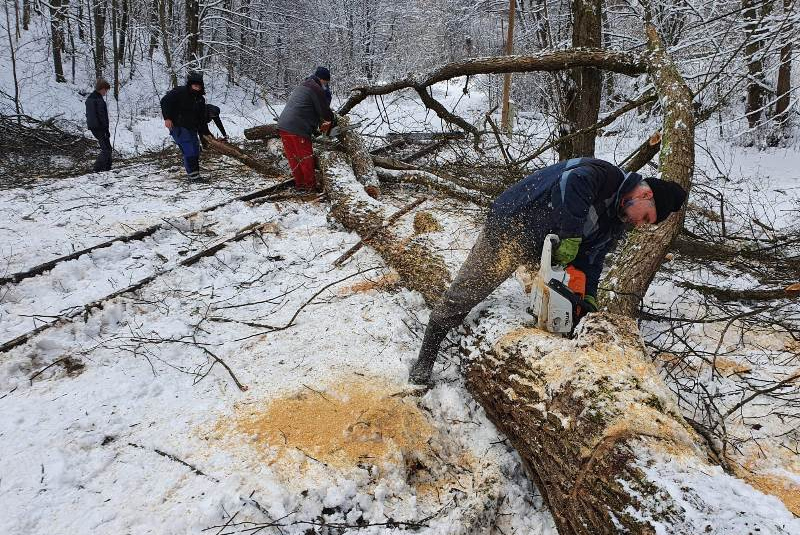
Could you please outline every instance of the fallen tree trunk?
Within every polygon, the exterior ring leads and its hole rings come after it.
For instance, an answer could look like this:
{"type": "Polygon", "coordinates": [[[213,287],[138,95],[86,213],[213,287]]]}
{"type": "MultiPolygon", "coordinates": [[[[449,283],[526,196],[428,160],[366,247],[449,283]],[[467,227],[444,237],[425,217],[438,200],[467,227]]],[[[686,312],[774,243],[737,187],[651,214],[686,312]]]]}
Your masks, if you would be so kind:
{"type": "MultiPolygon", "coordinates": [[[[467,365],[467,387],[514,446],[527,465],[529,473],[547,503],[561,535],[621,533],[645,534],[674,533],[736,532],[739,521],[751,526],[774,527],[763,531],[778,533],[789,515],[780,520],[758,510],[751,501],[769,500],[751,488],[745,501],[740,494],[746,486],[727,475],[711,461],[701,439],[681,416],[672,396],[645,355],[634,319],[608,314],[589,315],[575,340],[566,340],[535,329],[522,329],[502,335],[490,351],[483,351],[467,365]],[[745,519],[729,513],[743,511],[749,511],[745,519]]],[[[485,334],[473,333],[478,340],[485,334]]]]}
{"type": "Polygon", "coordinates": [[[274,123],[270,124],[262,125],[250,128],[244,130],[244,134],[245,138],[252,141],[257,140],[263,140],[276,138],[280,137],[277,124],[274,123]]]}
{"type": "MultiPolygon", "coordinates": [[[[340,138],[349,157],[351,162],[352,168],[358,181],[366,188],[370,196],[377,197],[380,191],[380,183],[375,168],[372,157],[367,150],[362,136],[354,129],[344,131],[340,138]]],[[[338,126],[343,129],[350,125],[350,121],[348,117],[340,117],[338,126]]]]}
{"type": "Polygon", "coordinates": [[[233,158],[238,160],[245,165],[268,177],[276,177],[279,173],[275,168],[261,160],[255,158],[246,154],[236,147],[222,140],[217,139],[207,134],[204,138],[208,145],[219,153],[233,158]]]}
{"type": "Polygon", "coordinates": [[[427,303],[431,305],[437,301],[448,286],[450,281],[449,272],[442,258],[428,250],[418,237],[402,238],[396,235],[392,229],[383,225],[390,215],[390,206],[370,197],[357,180],[354,171],[342,153],[329,151],[321,154],[319,158],[323,176],[323,184],[330,200],[332,215],[347,228],[358,233],[366,245],[370,246],[378,252],[388,265],[395,269],[404,285],[421,293],[427,303]]]}

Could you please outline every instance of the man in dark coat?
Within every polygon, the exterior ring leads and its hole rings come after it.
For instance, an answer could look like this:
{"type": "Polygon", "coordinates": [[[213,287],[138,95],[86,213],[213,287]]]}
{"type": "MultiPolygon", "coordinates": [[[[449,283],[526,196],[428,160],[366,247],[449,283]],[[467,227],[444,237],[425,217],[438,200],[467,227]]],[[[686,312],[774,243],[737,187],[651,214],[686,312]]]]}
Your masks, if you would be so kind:
{"type": "Polygon", "coordinates": [[[202,74],[197,72],[190,72],[187,77],[186,85],[177,87],[169,91],[161,100],[161,108],[165,126],[168,128],[171,136],[182,152],[184,165],[190,182],[201,181],[199,165],[200,149],[199,135],[210,135],[206,118],[206,105],[204,97],[204,84],[202,74]]]}
{"type": "Polygon", "coordinates": [[[313,75],[306,78],[302,84],[293,90],[278,120],[278,128],[283,144],[285,154],[293,175],[296,188],[302,190],[312,190],[316,188],[315,168],[311,140],[318,127],[324,134],[328,132],[335,121],[325,90],[330,80],[330,71],[324,67],[318,67],[313,75]]]}
{"type": "Polygon", "coordinates": [[[104,97],[110,89],[110,85],[104,78],[98,78],[95,85],[95,89],[85,101],[86,111],[87,126],[94,136],[98,141],[100,148],[100,153],[95,162],[93,168],[94,172],[107,171],[111,169],[112,163],[112,150],[110,139],[109,121],[107,107],[104,97]]]}
{"type": "Polygon", "coordinates": [[[606,254],[631,227],[660,223],[672,213],[680,210],[686,198],[686,192],[677,184],[650,178],[645,179],[637,173],[626,173],[611,163],[593,158],[575,158],[542,169],[526,177],[500,195],[491,206],[484,228],[449,289],[431,313],[418,358],[412,367],[409,378],[412,383],[430,386],[432,369],[441,343],[450,329],[459,325],[474,306],[482,301],[522,264],[538,264],[544,239],[549,234],[557,234],[561,240],[553,255],[556,262],[567,267],[570,277],[570,287],[596,309],[596,294],[606,254]]]}

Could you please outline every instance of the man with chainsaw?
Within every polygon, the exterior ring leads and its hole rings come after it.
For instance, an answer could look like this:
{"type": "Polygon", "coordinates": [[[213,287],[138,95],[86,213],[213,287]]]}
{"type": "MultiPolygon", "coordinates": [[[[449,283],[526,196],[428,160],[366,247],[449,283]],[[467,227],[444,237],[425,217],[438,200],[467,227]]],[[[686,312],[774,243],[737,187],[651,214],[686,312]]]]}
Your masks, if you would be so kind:
{"type": "Polygon", "coordinates": [[[278,120],[278,127],[285,154],[294,178],[295,186],[298,190],[312,190],[316,188],[315,168],[311,140],[317,128],[324,134],[328,134],[334,124],[335,119],[326,94],[326,89],[331,77],[329,69],[319,66],[312,76],[307,77],[302,84],[293,90],[278,120]]]}
{"type": "Polygon", "coordinates": [[[440,345],[450,329],[459,325],[474,306],[480,303],[521,265],[538,263],[546,235],[557,234],[559,242],[553,253],[554,262],[566,267],[569,277],[569,288],[582,299],[587,313],[597,309],[596,293],[606,255],[629,228],[660,223],[672,213],[680,210],[687,196],[685,191],[677,184],[652,178],[645,179],[637,173],[626,173],[611,163],[596,158],[575,158],[542,169],[526,177],[501,194],[491,206],[485,225],[455,279],[431,313],[417,361],[412,366],[409,379],[413,384],[432,385],[431,373],[440,345]]]}

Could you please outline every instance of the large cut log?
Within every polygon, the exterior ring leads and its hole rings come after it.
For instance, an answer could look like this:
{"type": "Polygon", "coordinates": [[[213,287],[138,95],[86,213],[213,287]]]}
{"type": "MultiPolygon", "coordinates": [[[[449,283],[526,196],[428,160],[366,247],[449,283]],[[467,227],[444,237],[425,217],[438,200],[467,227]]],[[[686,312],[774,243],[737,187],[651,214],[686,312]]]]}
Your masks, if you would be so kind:
{"type": "MultiPolygon", "coordinates": [[[[647,534],[742,533],[747,532],[788,533],[800,526],[800,521],[793,521],[790,513],[742,482],[724,473],[710,458],[701,440],[683,419],[675,402],[645,354],[634,319],[608,314],[594,314],[585,320],[575,341],[525,328],[502,335],[491,350],[481,352],[467,366],[467,388],[486,410],[493,422],[504,432],[526,464],[529,473],[549,507],[561,535],[589,535],[618,533],[647,534]]],[[[475,332],[464,346],[481,346],[480,337],[491,334],[475,332]]]]}
{"type": "Polygon", "coordinates": [[[429,250],[421,241],[420,237],[401,238],[390,228],[383,226],[393,209],[387,205],[369,196],[357,180],[352,167],[342,153],[329,151],[321,154],[319,159],[323,177],[323,184],[330,200],[332,216],[347,228],[358,233],[365,243],[377,251],[390,267],[395,269],[404,285],[411,289],[419,291],[429,305],[435,304],[449,284],[450,280],[448,271],[443,259],[429,250]]]}

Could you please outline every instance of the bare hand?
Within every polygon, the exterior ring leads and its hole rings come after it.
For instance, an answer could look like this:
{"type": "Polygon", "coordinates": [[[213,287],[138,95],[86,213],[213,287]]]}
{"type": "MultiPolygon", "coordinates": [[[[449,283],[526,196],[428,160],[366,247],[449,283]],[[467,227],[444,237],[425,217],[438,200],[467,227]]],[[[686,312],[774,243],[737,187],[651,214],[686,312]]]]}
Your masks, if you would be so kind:
{"type": "Polygon", "coordinates": [[[327,135],[331,129],[332,125],[332,121],[324,121],[320,126],[320,130],[322,133],[327,135]]]}
{"type": "Polygon", "coordinates": [[[165,127],[169,130],[172,130],[173,128],[173,123],[171,119],[165,119],[164,122],[165,127]]]}

